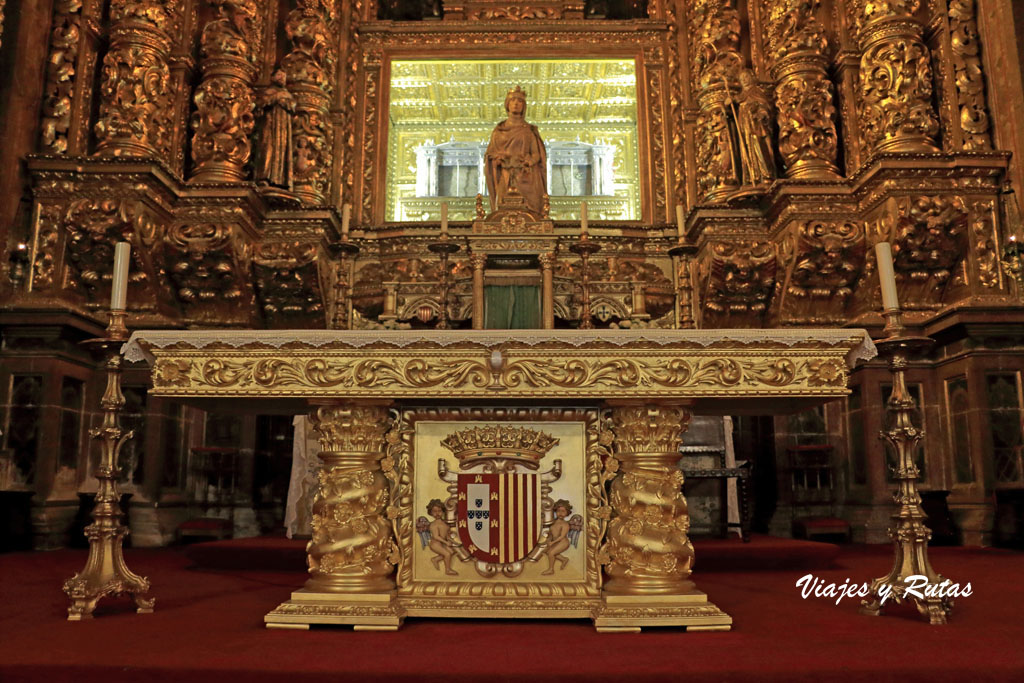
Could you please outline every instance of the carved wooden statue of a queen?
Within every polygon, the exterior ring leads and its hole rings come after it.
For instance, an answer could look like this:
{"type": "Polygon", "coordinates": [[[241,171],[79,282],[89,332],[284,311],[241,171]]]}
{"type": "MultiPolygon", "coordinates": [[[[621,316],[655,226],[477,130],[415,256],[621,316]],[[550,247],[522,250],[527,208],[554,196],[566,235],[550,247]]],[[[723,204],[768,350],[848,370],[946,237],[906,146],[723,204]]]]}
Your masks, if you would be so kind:
{"type": "Polygon", "coordinates": [[[526,95],[519,85],[507,92],[504,105],[509,117],[497,125],[493,131],[486,152],[486,178],[492,212],[501,208],[508,196],[518,194],[523,197],[527,208],[539,218],[543,213],[544,198],[546,194],[546,151],[536,126],[525,121],[526,95]]]}

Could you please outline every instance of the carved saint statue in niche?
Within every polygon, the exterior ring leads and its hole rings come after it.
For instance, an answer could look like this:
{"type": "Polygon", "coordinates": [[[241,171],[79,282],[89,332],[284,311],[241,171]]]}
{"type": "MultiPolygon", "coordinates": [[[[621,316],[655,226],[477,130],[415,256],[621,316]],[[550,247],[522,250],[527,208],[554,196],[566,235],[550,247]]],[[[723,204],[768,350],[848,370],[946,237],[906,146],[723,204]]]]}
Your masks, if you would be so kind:
{"type": "Polygon", "coordinates": [[[740,74],[741,90],[738,97],[738,106],[735,112],[739,141],[739,150],[741,157],[742,183],[743,187],[756,187],[767,183],[776,178],[776,168],[772,143],[772,118],[771,105],[750,71],[745,69],[740,74]]]}
{"type": "Polygon", "coordinates": [[[286,89],[286,73],[282,70],[278,70],[273,73],[271,85],[264,88],[258,99],[257,108],[262,113],[254,162],[254,178],[259,185],[275,187],[291,191],[293,187],[292,144],[291,118],[296,106],[295,97],[286,89]]]}
{"type": "Polygon", "coordinates": [[[543,216],[546,193],[546,150],[536,127],[525,120],[526,96],[520,86],[508,92],[504,104],[509,117],[497,125],[493,131],[486,152],[486,163],[485,172],[492,212],[502,207],[510,196],[523,196],[527,208],[538,217],[543,216]]]}

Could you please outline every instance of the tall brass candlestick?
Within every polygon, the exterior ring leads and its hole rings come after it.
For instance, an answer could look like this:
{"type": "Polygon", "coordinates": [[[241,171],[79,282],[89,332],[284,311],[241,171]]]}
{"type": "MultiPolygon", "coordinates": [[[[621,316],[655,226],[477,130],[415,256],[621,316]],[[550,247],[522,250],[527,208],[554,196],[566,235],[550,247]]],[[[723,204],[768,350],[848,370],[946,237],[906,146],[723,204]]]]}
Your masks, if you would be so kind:
{"type": "Polygon", "coordinates": [[[105,337],[85,342],[106,353],[107,384],[101,403],[103,410],[103,421],[100,427],[90,430],[90,436],[101,442],[101,456],[95,475],[99,484],[92,515],[93,522],[84,530],[90,545],[88,559],[84,569],[65,582],[63,589],[72,601],[68,611],[68,620],[75,621],[91,618],[99,600],[108,595],[130,595],[135,601],[138,613],[152,613],[155,600],[148,596],[150,584],[147,578],[138,576],[128,569],[123,556],[123,539],[130,532],[121,522],[120,494],[117,482],[119,471],[117,466],[118,456],[124,443],[133,437],[133,431],[123,431],[118,422],[126,400],[121,389],[122,357],[119,350],[128,337],[124,310],[111,310],[105,337]]]}
{"type": "Polygon", "coordinates": [[[360,251],[360,247],[349,240],[347,229],[343,234],[342,241],[331,245],[332,257],[340,260],[335,281],[335,311],[332,323],[333,329],[352,329],[352,295],[355,257],[360,251]]]}
{"type": "Polygon", "coordinates": [[[585,232],[581,232],[580,240],[570,245],[569,250],[581,257],[582,283],[581,320],[578,329],[593,329],[593,324],[591,320],[588,257],[600,250],[600,246],[588,240],[585,232]]]}
{"type": "Polygon", "coordinates": [[[889,367],[893,375],[893,389],[887,405],[890,421],[888,429],[880,432],[880,437],[891,444],[896,453],[898,463],[894,473],[899,486],[893,497],[898,506],[889,533],[894,543],[894,564],[888,574],[873,581],[870,587],[870,598],[863,602],[862,613],[875,616],[882,614],[886,602],[912,602],[931,624],[944,624],[953,606],[953,598],[930,595],[923,590],[907,591],[909,576],[925,576],[930,587],[940,586],[946,580],[934,571],[928,559],[928,542],[932,534],[925,524],[926,516],[921,507],[921,498],[917,489],[918,468],[914,461],[914,450],[925,433],[913,425],[914,400],[906,387],[905,374],[910,357],[926,350],[932,343],[931,338],[907,335],[898,309],[885,310],[886,330],[892,335],[875,343],[881,355],[889,358],[889,367]]]}
{"type": "MultiPolygon", "coordinates": [[[[435,329],[449,329],[449,316],[448,311],[450,282],[449,284],[448,263],[449,257],[461,249],[460,245],[448,240],[447,230],[443,230],[441,237],[441,241],[428,244],[428,250],[439,255],[441,268],[441,288],[439,318],[435,329]]],[[[445,221],[443,227],[448,227],[445,221]]]]}

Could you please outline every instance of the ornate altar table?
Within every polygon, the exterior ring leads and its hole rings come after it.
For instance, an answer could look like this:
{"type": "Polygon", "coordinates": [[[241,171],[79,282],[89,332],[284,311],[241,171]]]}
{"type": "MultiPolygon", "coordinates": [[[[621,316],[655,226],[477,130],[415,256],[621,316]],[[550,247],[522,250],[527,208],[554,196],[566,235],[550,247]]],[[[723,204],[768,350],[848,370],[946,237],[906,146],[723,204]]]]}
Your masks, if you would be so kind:
{"type": "Polygon", "coordinates": [[[313,538],[307,546],[310,580],[266,617],[267,627],[304,628],[318,623],[351,624],[360,629],[395,629],[406,616],[495,617],[588,617],[601,630],[638,630],[643,626],[673,625],[706,630],[728,630],[732,619],[707,600],[689,578],[694,559],[678,461],[680,440],[693,413],[790,413],[846,394],[848,368],[876,353],[864,330],[411,331],[137,331],[125,347],[126,359],[151,362],[154,395],[220,411],[308,412],[321,444],[320,488],[313,510],[313,538]]]}

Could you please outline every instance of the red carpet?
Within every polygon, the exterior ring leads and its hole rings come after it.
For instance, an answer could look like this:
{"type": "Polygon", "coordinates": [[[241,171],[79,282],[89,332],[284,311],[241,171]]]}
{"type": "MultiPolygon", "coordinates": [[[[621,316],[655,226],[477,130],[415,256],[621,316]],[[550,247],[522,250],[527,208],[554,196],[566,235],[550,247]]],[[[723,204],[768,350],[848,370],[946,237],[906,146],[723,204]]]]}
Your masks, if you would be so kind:
{"type": "MultiPolygon", "coordinates": [[[[736,537],[725,539],[700,539],[694,541],[698,571],[786,569],[812,569],[829,567],[839,554],[839,547],[833,544],[755,535],[749,543],[743,543],[736,537]]],[[[197,566],[206,569],[244,570],[300,570],[306,567],[306,541],[288,539],[282,535],[206,542],[191,544],[186,547],[185,554],[197,566]]]]}
{"type": "MultiPolygon", "coordinates": [[[[94,621],[69,624],[61,583],[84,565],[85,551],[0,555],[0,681],[153,681],[184,682],[433,681],[448,683],[503,681],[618,682],[640,683],[691,680],[742,681],[999,681],[1024,680],[1024,629],[1019,614],[1024,601],[1024,554],[990,549],[936,548],[930,553],[936,568],[950,578],[972,582],[974,595],[959,600],[950,625],[935,628],[906,611],[876,619],[858,614],[853,600],[801,599],[795,583],[804,570],[697,572],[693,578],[712,600],[735,618],[734,630],[726,633],[684,633],[677,629],[652,629],[638,635],[599,635],[588,622],[409,620],[398,633],[357,633],[339,626],[306,632],[265,630],[261,618],[304,581],[303,571],[233,571],[194,569],[181,549],[127,551],[129,566],[153,580],[157,604],[153,615],[135,615],[125,600],[103,600],[94,621]]],[[[864,581],[889,569],[889,547],[845,546],[833,567],[813,571],[826,581],[864,581]]]]}

